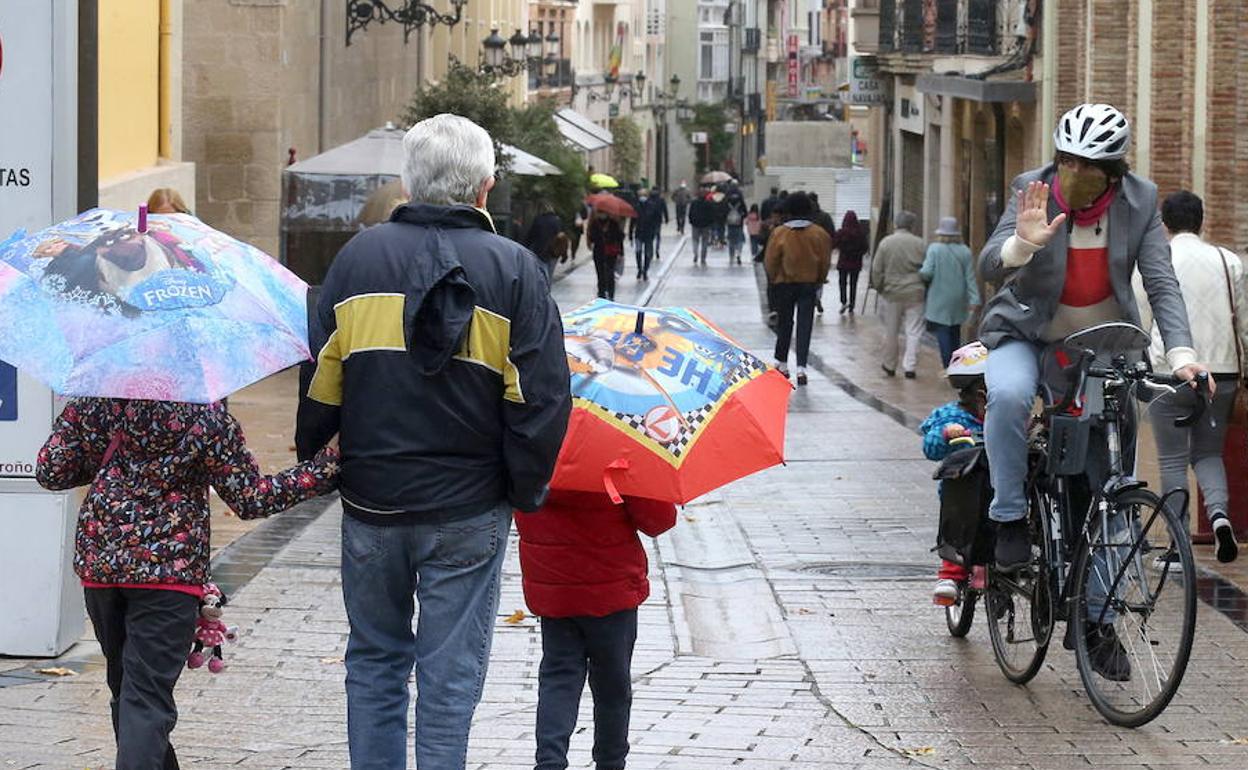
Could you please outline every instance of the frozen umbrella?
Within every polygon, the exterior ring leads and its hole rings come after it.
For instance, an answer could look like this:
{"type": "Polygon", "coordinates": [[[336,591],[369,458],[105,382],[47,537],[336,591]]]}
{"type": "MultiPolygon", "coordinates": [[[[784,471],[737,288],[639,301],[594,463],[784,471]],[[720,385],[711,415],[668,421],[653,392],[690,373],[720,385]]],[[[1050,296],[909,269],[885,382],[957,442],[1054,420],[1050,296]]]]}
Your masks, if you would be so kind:
{"type": "Polygon", "coordinates": [[[0,245],[0,357],[66,396],[93,396],[209,403],[309,357],[307,342],[306,285],[265,253],[208,226],[190,215],[148,215],[143,207],[137,215],[97,208],[31,235],[19,231],[0,245]]]}
{"type": "Polygon", "coordinates": [[[558,489],[606,492],[614,498],[630,495],[683,503],[744,476],[782,462],[788,398],[792,389],[787,379],[747,351],[696,311],[682,308],[638,308],[599,299],[563,315],[565,342],[571,375],[573,410],[551,486],[558,489]]]}

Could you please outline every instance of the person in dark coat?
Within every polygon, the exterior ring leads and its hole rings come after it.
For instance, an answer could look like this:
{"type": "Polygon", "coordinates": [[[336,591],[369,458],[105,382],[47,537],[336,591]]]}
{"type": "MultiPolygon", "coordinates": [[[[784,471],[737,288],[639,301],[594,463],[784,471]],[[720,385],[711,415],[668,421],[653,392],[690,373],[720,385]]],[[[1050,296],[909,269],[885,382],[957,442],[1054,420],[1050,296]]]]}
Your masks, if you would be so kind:
{"type": "Polygon", "coordinates": [[[710,193],[705,191],[694,199],[689,208],[688,219],[692,234],[692,247],[695,264],[700,260],[702,264],[706,264],[706,257],[712,235],[712,231],[715,220],[715,205],[710,199],[710,193]]]}
{"type": "Polygon", "coordinates": [[[614,300],[615,290],[615,265],[622,257],[625,234],[624,229],[620,222],[604,211],[595,211],[587,228],[587,238],[591,246],[597,277],[597,297],[614,300]]]}
{"type": "Polygon", "coordinates": [[[552,490],[540,511],[516,516],[524,598],[529,609],[541,618],[542,658],[539,669],[535,770],[564,770],[570,739],[575,729],[581,696],[587,679],[594,701],[593,757],[597,768],[624,768],[629,749],[628,734],[631,706],[631,661],[637,633],[638,607],[649,596],[648,563],[638,532],[655,537],[675,526],[676,510],[672,503],[627,496],[618,505],[605,493],[552,490]]]}
{"type": "Polygon", "coordinates": [[[558,258],[553,251],[553,245],[556,237],[563,229],[562,221],[549,204],[545,204],[542,211],[534,220],[524,238],[523,245],[535,254],[540,261],[546,273],[548,279],[552,278],[555,264],[558,258]]]}
{"type": "Polygon", "coordinates": [[[839,255],[836,266],[838,273],[841,305],[840,313],[854,314],[855,309],[859,274],[863,266],[864,257],[869,247],[869,238],[868,227],[860,222],[855,211],[849,210],[844,214],[841,227],[836,233],[834,243],[839,255]]]}
{"type": "Polygon", "coordinates": [[[647,189],[640,192],[637,210],[638,215],[635,220],[635,255],[637,267],[637,280],[648,280],[648,271],[655,252],[656,240],[661,232],[662,225],[667,219],[667,210],[666,205],[657,191],[652,195],[647,189]]]}
{"type": "Polygon", "coordinates": [[[655,230],[653,239],[654,243],[654,260],[658,262],[661,258],[660,250],[662,231],[662,224],[667,224],[670,220],[669,213],[666,201],[660,188],[656,186],[651,189],[651,198],[656,201],[661,208],[662,222],[655,230]]]}

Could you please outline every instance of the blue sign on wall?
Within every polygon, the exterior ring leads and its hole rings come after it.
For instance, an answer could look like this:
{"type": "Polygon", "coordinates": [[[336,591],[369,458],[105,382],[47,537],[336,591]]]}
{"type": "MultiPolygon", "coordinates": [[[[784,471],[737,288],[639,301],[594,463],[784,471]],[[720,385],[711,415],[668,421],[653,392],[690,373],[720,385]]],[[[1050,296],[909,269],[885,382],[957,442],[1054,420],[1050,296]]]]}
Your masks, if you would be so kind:
{"type": "Polygon", "coordinates": [[[17,370],[12,366],[0,360],[0,421],[16,421],[18,416],[18,393],[17,370]]]}

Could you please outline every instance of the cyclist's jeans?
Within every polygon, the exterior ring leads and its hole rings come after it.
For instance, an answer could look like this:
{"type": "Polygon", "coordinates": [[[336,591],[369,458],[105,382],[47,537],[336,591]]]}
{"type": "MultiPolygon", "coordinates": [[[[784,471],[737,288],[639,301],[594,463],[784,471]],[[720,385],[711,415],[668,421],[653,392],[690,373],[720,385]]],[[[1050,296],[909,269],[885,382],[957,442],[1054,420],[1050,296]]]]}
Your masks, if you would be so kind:
{"type": "Polygon", "coordinates": [[[989,512],[990,518],[998,523],[1021,520],[1026,514],[1025,484],[1027,469],[1027,429],[1039,384],[1041,346],[1032,343],[1006,339],[989,353],[986,377],[988,399],[985,426],[985,441],[994,496],[989,512]]]}

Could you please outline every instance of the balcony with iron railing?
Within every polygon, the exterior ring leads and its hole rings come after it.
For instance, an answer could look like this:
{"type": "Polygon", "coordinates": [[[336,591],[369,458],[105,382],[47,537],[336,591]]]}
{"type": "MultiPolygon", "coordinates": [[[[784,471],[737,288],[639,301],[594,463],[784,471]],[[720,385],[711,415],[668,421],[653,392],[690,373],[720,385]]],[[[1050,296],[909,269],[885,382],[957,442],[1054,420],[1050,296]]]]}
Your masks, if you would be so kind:
{"type": "Polygon", "coordinates": [[[870,0],[854,12],[859,25],[855,41],[857,49],[867,52],[913,54],[963,55],[995,56],[1006,53],[1012,33],[1001,24],[1017,11],[1018,0],[870,0]],[[865,16],[872,23],[864,24],[859,16],[865,16]],[[875,40],[867,37],[873,32],[877,34],[875,40]]]}

